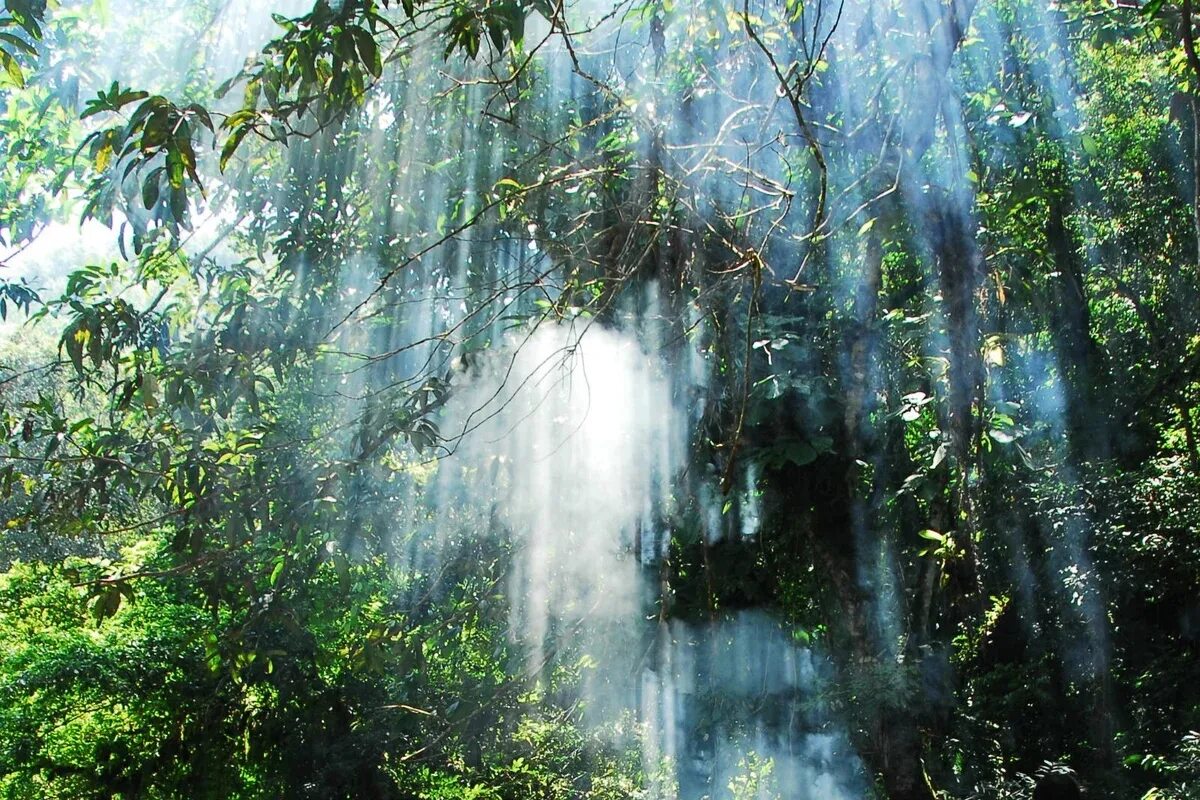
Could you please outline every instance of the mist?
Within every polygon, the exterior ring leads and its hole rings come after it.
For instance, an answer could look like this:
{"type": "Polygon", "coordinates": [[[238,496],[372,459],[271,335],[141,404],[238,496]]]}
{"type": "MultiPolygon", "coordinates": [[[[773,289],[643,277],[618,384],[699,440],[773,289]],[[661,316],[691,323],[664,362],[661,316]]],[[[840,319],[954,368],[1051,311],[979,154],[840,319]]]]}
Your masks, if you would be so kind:
{"type": "MultiPolygon", "coordinates": [[[[1188,529],[1188,480],[1200,463],[1194,428],[1194,265],[1176,263],[1200,235],[1194,179],[1200,121],[1171,6],[923,0],[710,3],[402,4],[174,0],[155,6],[112,0],[57,4],[49,14],[63,48],[27,57],[32,99],[9,104],[15,139],[31,139],[34,100],[60,124],[10,198],[14,212],[46,205],[23,235],[6,234],[3,279],[24,279],[48,303],[39,323],[58,340],[43,383],[22,384],[7,419],[15,468],[7,472],[14,530],[88,528],[104,571],[75,580],[102,623],[129,601],[128,574],[168,582],[213,570],[212,615],[254,613],[231,634],[204,640],[206,667],[235,687],[286,651],[283,630],[321,653],[301,683],[334,682],[363,664],[386,687],[342,716],[341,746],[397,710],[437,729],[375,736],[373,774],[418,797],[443,776],[465,793],[526,761],[521,724],[546,717],[581,737],[571,757],[628,759],[642,798],[928,799],[1022,788],[1050,761],[1149,790],[1164,741],[1129,730],[1150,720],[1139,677],[1183,650],[1156,609],[1179,602],[1189,559],[1174,557],[1169,578],[1133,581],[1188,529]],[[137,128],[133,103],[80,119],[88,99],[116,83],[178,111],[174,128],[106,154],[104,136],[137,128]],[[122,568],[127,535],[162,536],[162,561],[122,568]],[[433,669],[443,632],[477,661],[433,669]],[[502,707],[470,695],[476,671],[502,707]],[[110,469],[120,471],[119,508],[108,504],[110,469]],[[253,633],[284,602],[291,617],[253,633]],[[106,277],[71,279],[86,262],[106,277]]],[[[288,693],[274,689],[237,700],[248,718],[288,693]]],[[[1194,722],[1171,694],[1172,736],[1194,722]]]]}

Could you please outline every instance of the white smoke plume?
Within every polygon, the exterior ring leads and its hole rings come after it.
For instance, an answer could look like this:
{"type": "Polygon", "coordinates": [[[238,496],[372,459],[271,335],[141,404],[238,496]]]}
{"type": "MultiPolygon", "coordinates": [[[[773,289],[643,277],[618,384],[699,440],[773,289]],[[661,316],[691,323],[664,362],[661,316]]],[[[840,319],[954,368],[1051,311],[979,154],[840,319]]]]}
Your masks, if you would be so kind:
{"type": "Polygon", "coordinates": [[[656,523],[669,499],[670,477],[679,469],[682,452],[681,416],[673,403],[669,381],[632,335],[581,322],[573,325],[544,325],[531,334],[515,338],[458,381],[443,424],[443,434],[461,437],[441,473],[442,502],[460,508],[462,503],[491,516],[512,536],[516,552],[509,586],[513,637],[529,649],[531,670],[542,664],[560,632],[578,631],[588,623],[638,618],[641,601],[641,560],[654,560],[665,543],[656,523]]]}
{"type": "Polygon", "coordinates": [[[523,647],[529,674],[542,674],[555,662],[584,658],[589,665],[579,691],[587,722],[603,729],[622,719],[635,719],[651,798],[747,797],[843,800],[862,796],[860,761],[820,703],[823,660],[797,644],[782,626],[764,613],[748,612],[706,623],[671,620],[657,612],[658,568],[669,544],[663,520],[672,508],[684,466],[687,413],[673,401],[673,373],[638,344],[650,337],[581,322],[545,326],[510,340],[457,378],[442,433],[457,438],[452,454],[441,462],[437,492],[442,524],[498,528],[513,541],[514,553],[507,586],[511,638],[523,647]]]}

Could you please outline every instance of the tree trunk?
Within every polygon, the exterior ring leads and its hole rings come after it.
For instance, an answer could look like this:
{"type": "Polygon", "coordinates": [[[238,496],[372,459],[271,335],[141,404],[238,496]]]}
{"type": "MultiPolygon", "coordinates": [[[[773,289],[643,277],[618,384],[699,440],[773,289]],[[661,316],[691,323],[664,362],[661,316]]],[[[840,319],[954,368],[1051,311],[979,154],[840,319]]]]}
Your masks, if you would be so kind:
{"type": "Polygon", "coordinates": [[[1096,378],[1098,349],[1090,334],[1090,314],[1077,242],[1069,229],[1067,221],[1072,211],[1070,199],[1063,193],[1071,191],[1069,187],[1060,187],[1057,195],[1051,198],[1045,228],[1045,233],[1057,277],[1054,284],[1055,299],[1051,321],[1060,369],[1064,385],[1067,421],[1072,452],[1083,461],[1105,457],[1109,450],[1104,416],[1096,407],[1092,389],[1096,378]]]}
{"type": "Polygon", "coordinates": [[[936,795],[924,770],[922,758],[922,743],[919,731],[911,721],[893,716],[881,721],[879,734],[880,752],[883,767],[880,771],[889,800],[936,800],[936,795]]]}
{"type": "Polygon", "coordinates": [[[955,456],[957,504],[948,517],[959,521],[955,540],[965,551],[957,576],[965,596],[974,603],[982,603],[980,566],[973,528],[973,515],[968,492],[968,477],[974,463],[980,429],[979,412],[983,397],[984,373],[981,352],[981,336],[976,303],[982,282],[984,258],[975,236],[975,226],[970,212],[953,196],[942,194],[933,201],[929,222],[949,344],[949,409],[947,425],[951,451],[955,456]]]}
{"type": "MultiPolygon", "coordinates": [[[[843,682],[866,687],[854,703],[854,742],[870,774],[881,779],[890,800],[935,800],[936,796],[924,769],[920,701],[913,702],[911,692],[901,692],[899,696],[889,696],[887,690],[873,691],[872,685],[886,669],[908,670],[886,655],[892,646],[876,622],[876,601],[859,580],[860,549],[854,527],[856,495],[855,462],[849,458],[829,456],[805,468],[784,468],[771,483],[796,489],[783,504],[793,512],[801,505],[805,511],[796,518],[795,533],[813,549],[814,560],[824,572],[838,610],[836,635],[843,643],[834,648],[843,682]]],[[[889,688],[896,683],[894,675],[882,683],[889,688]]]]}

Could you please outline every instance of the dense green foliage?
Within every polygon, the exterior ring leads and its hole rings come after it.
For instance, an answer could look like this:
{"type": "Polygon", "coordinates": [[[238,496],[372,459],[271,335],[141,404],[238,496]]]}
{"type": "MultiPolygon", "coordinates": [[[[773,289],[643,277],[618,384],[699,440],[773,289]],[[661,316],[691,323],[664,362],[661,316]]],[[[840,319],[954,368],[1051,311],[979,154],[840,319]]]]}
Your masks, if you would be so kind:
{"type": "MultiPolygon", "coordinates": [[[[643,345],[675,369],[693,358],[706,374],[676,392],[690,422],[688,464],[673,481],[666,557],[640,566],[657,589],[642,617],[702,625],[748,610],[767,611],[796,643],[828,655],[831,676],[819,706],[844,729],[878,798],[1022,798],[1046,762],[1071,764],[1094,797],[1181,799],[1200,791],[1200,305],[1200,76],[1190,3],[1008,0],[623,4],[591,28],[560,4],[490,0],[318,2],[301,17],[278,16],[269,38],[236,74],[214,74],[202,48],[181,55],[154,41],[168,16],[200,42],[226,11],[216,1],[179,2],[114,23],[105,2],[9,2],[0,18],[0,238],[12,259],[88,219],[115,242],[112,259],[56,266],[66,277],[48,291],[4,266],[0,282],[0,798],[614,798],[672,796],[670,765],[646,756],[638,719],[591,720],[581,697],[594,663],[586,651],[562,646],[532,670],[511,610],[518,539],[481,511],[432,503],[458,442],[441,414],[474,364],[540,324],[650,320],[661,327],[643,345]],[[136,69],[108,60],[136,49],[136,69]]],[[[715,796],[786,797],[769,761],[750,751],[715,796]]],[[[740,714],[713,701],[709,723],[740,714]]]]}

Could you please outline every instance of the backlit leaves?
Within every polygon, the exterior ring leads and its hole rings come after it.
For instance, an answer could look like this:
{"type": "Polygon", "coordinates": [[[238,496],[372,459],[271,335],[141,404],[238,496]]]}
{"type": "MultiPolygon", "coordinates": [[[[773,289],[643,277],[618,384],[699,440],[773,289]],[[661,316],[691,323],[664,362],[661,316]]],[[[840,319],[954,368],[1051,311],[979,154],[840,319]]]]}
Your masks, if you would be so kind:
{"type": "Polygon", "coordinates": [[[134,229],[135,250],[140,252],[144,237],[152,227],[161,225],[173,233],[188,226],[189,188],[205,193],[198,171],[197,141],[204,135],[215,137],[215,126],[209,111],[197,104],[179,106],[163,96],[125,88],[116,83],[88,102],[82,115],[86,119],[100,115],[122,119],[124,123],[90,133],[85,141],[96,177],[89,187],[90,198],[84,212],[84,218],[95,218],[111,225],[114,211],[120,209],[134,229]]]}

